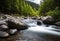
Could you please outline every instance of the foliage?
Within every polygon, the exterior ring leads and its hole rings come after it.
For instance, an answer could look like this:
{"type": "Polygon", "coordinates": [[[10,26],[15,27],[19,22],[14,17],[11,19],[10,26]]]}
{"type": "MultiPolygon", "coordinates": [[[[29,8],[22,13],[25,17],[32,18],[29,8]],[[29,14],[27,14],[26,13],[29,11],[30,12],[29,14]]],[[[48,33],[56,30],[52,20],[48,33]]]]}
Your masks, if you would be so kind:
{"type": "Polygon", "coordinates": [[[40,14],[44,15],[42,14],[46,15],[44,14],[50,10],[54,9],[53,4],[53,0],[43,0],[43,3],[42,1],[39,9],[39,14],[40,14]]]}
{"type": "Polygon", "coordinates": [[[41,4],[39,8],[39,13],[40,17],[42,14],[44,16],[49,15],[53,17],[56,21],[60,21],[60,0],[43,0],[43,2],[41,2],[41,4]]]}
{"type": "Polygon", "coordinates": [[[24,1],[26,0],[0,0],[0,12],[11,14],[11,13],[16,14],[17,14],[17,13],[21,15],[28,16],[28,15],[31,16],[38,16],[37,12],[38,11],[34,9],[26,2],[24,1]]]}
{"type": "Polygon", "coordinates": [[[39,6],[39,5],[29,1],[26,1],[28,4],[32,6],[32,8],[34,8],[38,10],[39,6]]]}
{"type": "Polygon", "coordinates": [[[60,9],[60,0],[43,0],[43,2],[41,2],[39,10],[39,14],[42,15],[46,15],[46,11],[47,12],[51,10],[53,10],[57,7],[59,7],[59,11],[60,9]]]}
{"type": "Polygon", "coordinates": [[[60,10],[56,9],[55,10],[47,12],[47,15],[49,15],[53,17],[56,21],[60,21],[60,10]]]}

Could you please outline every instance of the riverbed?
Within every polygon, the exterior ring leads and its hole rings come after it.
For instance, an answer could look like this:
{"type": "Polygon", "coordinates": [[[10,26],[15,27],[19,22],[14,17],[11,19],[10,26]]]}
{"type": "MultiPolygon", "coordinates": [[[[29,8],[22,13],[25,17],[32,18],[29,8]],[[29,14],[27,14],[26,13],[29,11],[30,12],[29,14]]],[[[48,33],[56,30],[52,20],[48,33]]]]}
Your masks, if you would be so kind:
{"type": "Polygon", "coordinates": [[[18,32],[14,35],[12,35],[6,38],[0,38],[0,41],[60,41],[60,32],[56,30],[60,30],[60,29],[53,28],[57,26],[52,25],[46,26],[46,25],[42,23],[42,25],[38,25],[37,26],[36,21],[32,20],[34,21],[26,20],[22,21],[27,23],[26,24],[30,25],[29,26],[29,28],[24,30],[22,30],[18,32]]]}

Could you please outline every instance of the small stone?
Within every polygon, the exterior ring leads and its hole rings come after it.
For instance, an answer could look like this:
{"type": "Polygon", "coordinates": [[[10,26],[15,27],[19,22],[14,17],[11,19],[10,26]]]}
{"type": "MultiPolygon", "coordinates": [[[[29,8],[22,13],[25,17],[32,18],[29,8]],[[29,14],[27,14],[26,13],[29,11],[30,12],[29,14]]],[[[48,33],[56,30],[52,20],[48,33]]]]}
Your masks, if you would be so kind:
{"type": "Polygon", "coordinates": [[[27,17],[24,17],[24,19],[27,19],[27,17]]]}
{"type": "Polygon", "coordinates": [[[6,32],[0,31],[0,37],[8,37],[10,35],[6,32]]]}
{"type": "Polygon", "coordinates": [[[60,26],[60,22],[56,22],[55,25],[60,26]]]}
{"type": "Polygon", "coordinates": [[[2,28],[6,28],[7,30],[8,26],[4,25],[1,25],[2,28]]]}
{"type": "Polygon", "coordinates": [[[41,25],[42,24],[38,19],[37,24],[37,25],[41,25]]]}
{"type": "Polygon", "coordinates": [[[9,25],[4,21],[0,21],[0,25],[9,25]]]}
{"type": "Polygon", "coordinates": [[[1,25],[0,27],[0,31],[3,31],[8,29],[8,26],[4,25],[1,25]]]}
{"type": "Polygon", "coordinates": [[[36,17],[32,17],[31,19],[36,20],[37,18],[36,17]]]}
{"type": "Polygon", "coordinates": [[[15,34],[17,31],[17,29],[10,29],[9,32],[9,34],[15,34]]]}

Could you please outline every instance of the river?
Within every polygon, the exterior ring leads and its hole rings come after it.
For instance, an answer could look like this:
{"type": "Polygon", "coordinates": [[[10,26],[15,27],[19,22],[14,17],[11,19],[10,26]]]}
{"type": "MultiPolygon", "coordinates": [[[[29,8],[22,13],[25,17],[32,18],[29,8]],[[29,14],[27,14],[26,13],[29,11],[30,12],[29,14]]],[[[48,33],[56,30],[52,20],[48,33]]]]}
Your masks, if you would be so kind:
{"type": "Polygon", "coordinates": [[[0,38],[0,41],[60,41],[60,29],[57,28],[57,26],[51,25],[48,26],[46,25],[41,21],[41,25],[37,25],[37,24],[36,20],[26,19],[24,19],[23,22],[27,24],[28,26],[29,24],[29,28],[24,30],[19,31],[17,34],[9,36],[8,38],[0,38]]]}

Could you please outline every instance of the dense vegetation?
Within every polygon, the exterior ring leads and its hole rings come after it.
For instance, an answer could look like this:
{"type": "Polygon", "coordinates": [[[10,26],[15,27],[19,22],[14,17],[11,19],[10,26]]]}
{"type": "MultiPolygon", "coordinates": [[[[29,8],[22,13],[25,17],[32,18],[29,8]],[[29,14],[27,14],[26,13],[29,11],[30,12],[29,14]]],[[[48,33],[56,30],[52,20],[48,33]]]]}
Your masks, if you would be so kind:
{"type": "Polygon", "coordinates": [[[6,13],[9,14],[17,14],[27,16],[38,16],[38,11],[30,6],[31,5],[27,4],[28,3],[24,1],[26,0],[0,0],[0,12],[6,13]]]}
{"type": "Polygon", "coordinates": [[[45,15],[43,16],[49,15],[54,17],[55,19],[60,20],[60,0],[43,0],[43,2],[41,2],[40,7],[36,4],[34,3],[23,0],[0,0],[0,12],[10,14],[17,14],[25,16],[38,16],[45,15]]]}
{"type": "Polygon", "coordinates": [[[32,2],[26,1],[28,4],[32,6],[32,8],[34,8],[38,10],[39,6],[39,4],[36,4],[32,2]]]}
{"type": "Polygon", "coordinates": [[[43,0],[43,3],[42,1],[39,9],[39,11],[40,17],[42,15],[46,16],[49,15],[56,19],[58,22],[60,19],[60,0],[43,0]]]}

